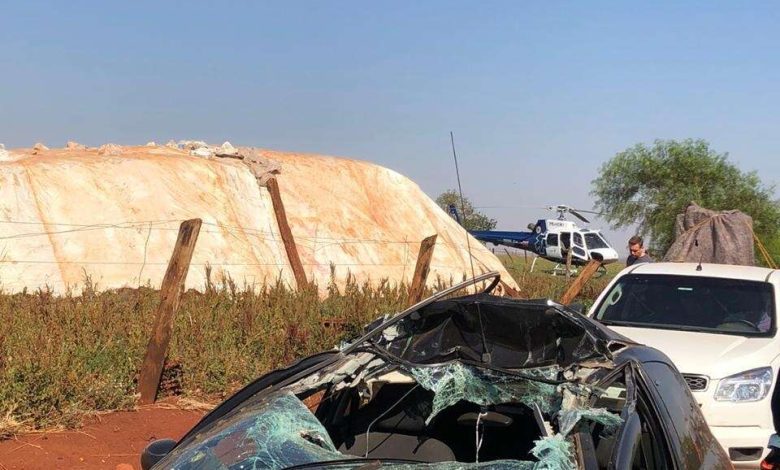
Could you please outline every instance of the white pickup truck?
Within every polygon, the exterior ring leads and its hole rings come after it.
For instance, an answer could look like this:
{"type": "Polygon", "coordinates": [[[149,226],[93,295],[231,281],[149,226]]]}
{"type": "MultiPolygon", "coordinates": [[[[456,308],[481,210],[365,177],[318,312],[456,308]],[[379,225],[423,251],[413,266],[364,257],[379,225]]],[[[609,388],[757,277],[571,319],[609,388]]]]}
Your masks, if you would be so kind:
{"type": "Polygon", "coordinates": [[[635,265],[622,270],[599,296],[588,314],[610,328],[637,342],[657,348],[670,357],[686,380],[711,429],[737,468],[758,468],[770,436],[774,432],[770,404],[780,365],[780,343],[777,308],[780,303],[780,271],[765,268],[727,265],[687,263],[653,263],[635,265]]]}

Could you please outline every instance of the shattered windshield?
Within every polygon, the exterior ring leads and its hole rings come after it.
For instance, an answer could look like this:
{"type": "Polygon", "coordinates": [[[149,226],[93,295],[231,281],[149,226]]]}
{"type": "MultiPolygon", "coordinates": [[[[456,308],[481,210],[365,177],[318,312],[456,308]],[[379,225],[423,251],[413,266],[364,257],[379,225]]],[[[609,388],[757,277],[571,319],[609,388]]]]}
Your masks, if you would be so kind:
{"type": "Polygon", "coordinates": [[[522,461],[508,460],[474,463],[466,465],[460,462],[416,463],[400,463],[389,460],[360,460],[358,461],[352,461],[325,463],[318,463],[293,467],[297,470],[309,469],[348,470],[354,470],[364,467],[369,463],[371,468],[381,468],[387,470],[462,470],[466,469],[473,470],[534,470],[538,465],[534,462],[526,462],[522,461]]]}
{"type": "Polygon", "coordinates": [[[556,381],[561,371],[557,366],[528,370],[528,376],[535,377],[546,381],[539,381],[516,377],[464,365],[458,362],[453,362],[437,367],[412,367],[409,371],[419,385],[434,393],[432,409],[425,422],[429,423],[440,412],[462,400],[466,400],[479,405],[489,405],[512,402],[522,403],[528,406],[538,406],[542,411],[549,412],[559,406],[556,381]]]}
{"type": "Polygon", "coordinates": [[[543,302],[510,301],[490,296],[476,295],[432,303],[308,375],[260,392],[177,447],[158,468],[203,469],[365,468],[374,466],[400,470],[415,468],[441,470],[494,468],[512,470],[564,469],[573,467],[576,449],[572,435],[579,429],[593,430],[598,435],[612,432],[622,423],[619,410],[591,406],[601,391],[584,380],[595,371],[615,367],[591,330],[543,302]]]}
{"type": "Polygon", "coordinates": [[[774,329],[774,297],[771,283],[691,276],[653,275],[633,274],[622,277],[611,289],[596,310],[596,319],[607,325],[666,328],[725,334],[768,336],[774,329]]]}
{"type": "Polygon", "coordinates": [[[344,459],[343,455],[338,452],[324,427],[300,400],[290,393],[282,393],[270,397],[265,401],[246,408],[231,418],[219,423],[195,446],[190,446],[180,452],[172,468],[187,470],[280,469],[313,462],[344,459]]]}
{"type": "MultiPolygon", "coordinates": [[[[469,366],[454,365],[438,371],[435,366],[424,372],[411,372],[408,378],[419,377],[421,381],[406,388],[421,391],[397,410],[382,404],[381,393],[341,418],[339,424],[297,398],[290,390],[275,393],[205,430],[194,443],[174,450],[160,467],[187,470],[215,470],[309,468],[352,469],[368,465],[397,470],[416,468],[438,470],[497,468],[511,470],[569,469],[573,467],[575,448],[570,436],[577,426],[601,425],[601,433],[614,431],[622,422],[618,412],[586,407],[591,392],[581,387],[533,387],[529,381],[481,374],[469,366]],[[397,419],[399,415],[414,416],[410,409],[421,414],[418,424],[397,419]],[[539,421],[535,421],[529,407],[540,406],[539,421]],[[552,422],[543,421],[558,415],[554,432],[552,422]],[[433,397],[433,405],[425,405],[425,397],[433,397]],[[364,418],[370,418],[367,430],[361,423],[364,418]],[[375,401],[380,402],[377,408],[371,405],[375,401]],[[468,407],[478,403],[483,407],[468,407]]],[[[389,381],[378,389],[391,394],[405,388],[389,381]]],[[[556,371],[546,370],[537,373],[550,376],[556,371]]]]}

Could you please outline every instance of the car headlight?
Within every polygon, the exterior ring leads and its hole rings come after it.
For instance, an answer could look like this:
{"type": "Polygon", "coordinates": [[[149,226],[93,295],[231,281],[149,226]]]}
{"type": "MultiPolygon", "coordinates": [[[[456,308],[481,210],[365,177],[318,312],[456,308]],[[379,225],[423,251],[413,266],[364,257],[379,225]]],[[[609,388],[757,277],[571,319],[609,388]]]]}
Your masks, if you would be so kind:
{"type": "Polygon", "coordinates": [[[715,400],[720,401],[745,402],[749,402],[761,400],[767,396],[771,387],[773,375],[772,369],[768,367],[755,369],[727,377],[720,381],[715,392],[715,400]]]}

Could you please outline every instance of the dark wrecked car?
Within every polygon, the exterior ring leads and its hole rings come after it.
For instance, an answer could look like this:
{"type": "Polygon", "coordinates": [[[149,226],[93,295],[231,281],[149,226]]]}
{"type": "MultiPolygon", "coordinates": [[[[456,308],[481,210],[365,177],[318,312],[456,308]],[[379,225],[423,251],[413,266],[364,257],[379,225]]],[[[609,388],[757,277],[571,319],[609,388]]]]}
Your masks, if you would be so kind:
{"type": "Polygon", "coordinates": [[[318,354],[261,377],[218,406],[177,443],[168,439],[151,443],[142,456],[142,467],[160,469],[375,469],[450,469],[471,468],[527,469],[599,468],[634,469],[675,468],[731,468],[729,460],[710,432],[683,379],[666,356],[652,348],[635,344],[585,317],[552,302],[511,300],[489,294],[498,282],[498,274],[492,272],[438,294],[393,317],[370,324],[365,335],[343,348],[318,354]],[[481,293],[452,298],[459,288],[491,284],[481,293]]]}

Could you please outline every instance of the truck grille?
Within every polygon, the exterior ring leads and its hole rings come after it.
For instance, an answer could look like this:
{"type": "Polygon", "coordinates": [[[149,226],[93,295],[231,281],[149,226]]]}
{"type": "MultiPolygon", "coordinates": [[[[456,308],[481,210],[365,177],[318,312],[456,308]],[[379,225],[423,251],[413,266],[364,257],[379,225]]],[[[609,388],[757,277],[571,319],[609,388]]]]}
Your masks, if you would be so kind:
{"type": "Polygon", "coordinates": [[[692,391],[703,391],[707,389],[708,383],[708,377],[700,375],[688,374],[683,374],[683,378],[684,378],[687,384],[692,391]]]}

